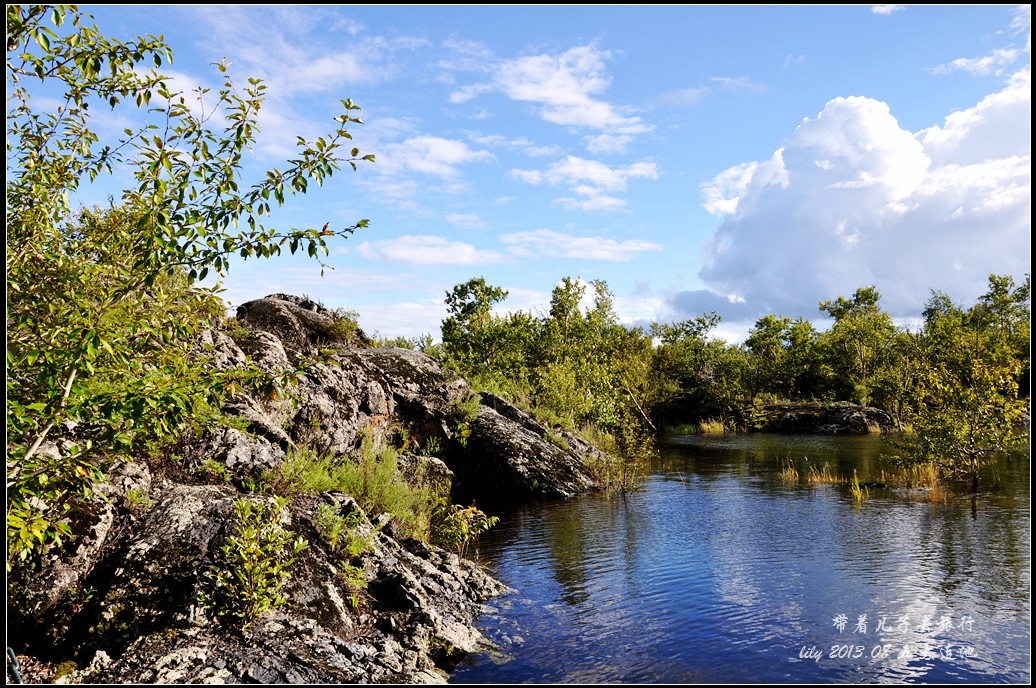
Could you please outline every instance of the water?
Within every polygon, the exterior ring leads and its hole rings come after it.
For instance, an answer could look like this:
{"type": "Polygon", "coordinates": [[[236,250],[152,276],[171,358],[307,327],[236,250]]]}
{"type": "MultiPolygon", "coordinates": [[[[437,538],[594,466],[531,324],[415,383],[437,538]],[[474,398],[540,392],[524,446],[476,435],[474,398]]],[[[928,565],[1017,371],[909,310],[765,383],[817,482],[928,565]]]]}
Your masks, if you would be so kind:
{"type": "Polygon", "coordinates": [[[625,499],[588,495],[566,501],[529,506],[506,515],[499,526],[482,537],[478,556],[494,575],[517,591],[489,603],[480,627],[497,647],[469,659],[451,675],[450,683],[1029,683],[1031,672],[1029,457],[1002,461],[986,478],[973,511],[970,496],[937,505],[915,495],[876,490],[859,505],[844,486],[788,485],[777,472],[790,459],[805,473],[809,465],[827,462],[835,473],[877,475],[877,438],[739,436],[691,438],[666,450],[641,489],[625,499]]]}

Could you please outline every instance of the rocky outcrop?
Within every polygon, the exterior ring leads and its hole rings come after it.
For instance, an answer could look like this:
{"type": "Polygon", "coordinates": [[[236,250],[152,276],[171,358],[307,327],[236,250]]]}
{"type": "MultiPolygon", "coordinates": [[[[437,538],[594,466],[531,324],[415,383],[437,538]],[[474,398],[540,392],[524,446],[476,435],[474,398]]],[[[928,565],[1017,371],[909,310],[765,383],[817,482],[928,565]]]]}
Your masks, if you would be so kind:
{"type": "Polygon", "coordinates": [[[791,434],[859,434],[896,432],[897,428],[894,418],[887,412],[881,409],[841,402],[833,404],[795,403],[771,404],[755,409],[747,430],[754,432],[769,432],[791,434]]]}
{"type": "MultiPolygon", "coordinates": [[[[465,502],[475,500],[482,509],[511,501],[569,496],[594,486],[588,464],[599,458],[597,451],[575,436],[546,428],[501,398],[474,394],[465,381],[444,371],[434,359],[416,351],[372,347],[357,327],[305,298],[277,295],[242,305],[232,328],[212,330],[204,339],[198,363],[230,370],[249,364],[277,376],[276,383],[228,398],[224,411],[232,422],[183,441],[168,458],[113,465],[97,499],[77,506],[69,516],[74,537],[34,562],[16,566],[9,579],[8,643],[33,666],[61,665],[62,682],[120,683],[243,682],[332,683],[443,683],[454,664],[484,642],[474,625],[481,603],[504,588],[472,563],[424,542],[400,536],[388,514],[365,514],[351,497],[341,493],[297,494],[282,504],[263,492],[289,456],[303,447],[344,461],[365,442],[396,447],[403,479],[423,480],[465,502]],[[227,544],[237,537],[235,511],[243,501],[278,508],[278,527],[309,544],[295,555],[281,603],[245,629],[225,623],[213,592],[219,571],[227,566],[227,544]],[[347,518],[352,536],[362,538],[363,547],[346,553],[329,538],[319,518],[347,518]]],[[[26,678],[52,681],[54,672],[26,678]]],[[[60,446],[43,448],[60,456],[60,446]]]]}

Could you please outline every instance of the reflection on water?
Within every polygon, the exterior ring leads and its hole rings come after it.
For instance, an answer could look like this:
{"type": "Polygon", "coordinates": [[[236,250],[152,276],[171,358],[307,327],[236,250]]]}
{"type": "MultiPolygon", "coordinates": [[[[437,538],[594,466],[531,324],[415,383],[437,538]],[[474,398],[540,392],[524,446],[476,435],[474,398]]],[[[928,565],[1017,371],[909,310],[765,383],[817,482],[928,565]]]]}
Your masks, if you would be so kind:
{"type": "Polygon", "coordinates": [[[875,438],[744,436],[693,438],[666,450],[641,490],[624,499],[594,495],[516,510],[481,540],[479,556],[492,572],[518,592],[490,602],[481,627],[497,647],[470,659],[453,673],[450,683],[684,683],[891,682],[1026,683],[1030,680],[1030,542],[1028,457],[1005,460],[987,480],[973,512],[968,496],[940,505],[879,489],[860,505],[841,486],[788,486],[777,475],[783,462],[830,464],[834,473],[876,475],[879,447],[875,438]]]}

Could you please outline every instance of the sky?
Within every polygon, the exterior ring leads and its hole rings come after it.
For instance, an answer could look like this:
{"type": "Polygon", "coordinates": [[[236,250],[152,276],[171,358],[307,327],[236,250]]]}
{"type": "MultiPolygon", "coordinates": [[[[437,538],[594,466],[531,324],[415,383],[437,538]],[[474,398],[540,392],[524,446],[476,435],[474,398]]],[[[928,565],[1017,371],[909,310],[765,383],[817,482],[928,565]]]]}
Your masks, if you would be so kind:
{"type": "MultiPolygon", "coordinates": [[[[376,158],[291,201],[275,218],[284,226],[348,226],[365,217],[371,225],[332,245],[328,271],[302,256],[235,262],[222,283],[231,306],[272,293],[303,294],[330,307],[354,310],[368,335],[439,338],[446,293],[475,276],[509,292],[497,313],[521,310],[546,315],[552,289],[563,277],[606,281],[621,320],[631,325],[680,321],[715,310],[723,319],[713,334],[735,343],[765,314],[805,318],[827,327],[817,303],[875,285],[883,308],[902,323],[914,322],[934,288],[968,306],[985,292],[990,272],[1023,279],[1031,265],[1031,176],[1030,5],[692,6],[390,6],[99,6],[83,5],[104,33],[123,38],[162,33],[173,51],[173,63],[162,70],[179,90],[220,86],[213,63],[225,57],[236,82],[260,77],[269,87],[246,180],[292,157],[296,138],[330,132],[342,98],[358,103],[364,123],[349,127],[356,147],[376,158]]],[[[115,128],[126,114],[101,113],[98,122],[115,128]]]]}

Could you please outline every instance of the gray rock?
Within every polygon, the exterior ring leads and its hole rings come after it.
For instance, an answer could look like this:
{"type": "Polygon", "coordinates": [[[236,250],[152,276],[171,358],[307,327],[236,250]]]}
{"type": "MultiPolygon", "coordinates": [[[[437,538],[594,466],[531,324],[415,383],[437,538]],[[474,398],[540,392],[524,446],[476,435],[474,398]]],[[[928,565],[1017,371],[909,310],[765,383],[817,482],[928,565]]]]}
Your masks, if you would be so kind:
{"type": "MultiPolygon", "coordinates": [[[[216,427],[183,441],[155,478],[144,461],[115,464],[98,492],[105,498],[77,504],[70,516],[74,539],[11,572],[9,591],[9,638],[22,638],[50,657],[74,659],[79,665],[64,681],[107,683],[190,683],[284,682],[299,683],[442,683],[460,658],[485,646],[475,623],[485,601],[506,589],[471,562],[423,542],[398,538],[388,515],[364,515],[352,497],[339,493],[296,496],[282,512],[282,526],[310,543],[294,560],[283,604],[241,633],[226,627],[207,603],[237,500],[272,501],[270,496],[243,494],[233,485],[277,470],[290,452],[302,447],[346,460],[367,437],[376,446],[404,446],[399,463],[403,479],[436,484],[438,490],[486,507],[503,500],[565,497],[593,487],[586,463],[597,451],[574,435],[546,428],[502,399],[484,394],[472,418],[458,418],[457,406],[472,393],[468,383],[442,369],[436,359],[407,349],[373,348],[364,333],[337,325],[335,315],[300,296],[276,295],[241,305],[234,330],[208,332],[199,343],[198,362],[225,370],[250,363],[281,379],[275,393],[239,393],[227,400],[223,411],[237,418],[231,427],[216,427]],[[369,550],[350,561],[324,541],[315,519],[321,505],[332,506],[340,515],[357,514],[356,531],[369,539],[369,550]],[[198,485],[205,460],[224,466],[235,484],[198,485]],[[363,572],[368,588],[357,593],[340,574],[345,563],[363,572]],[[433,446],[437,457],[423,456],[433,446]]],[[[42,448],[60,457],[58,446],[42,448]]]]}

